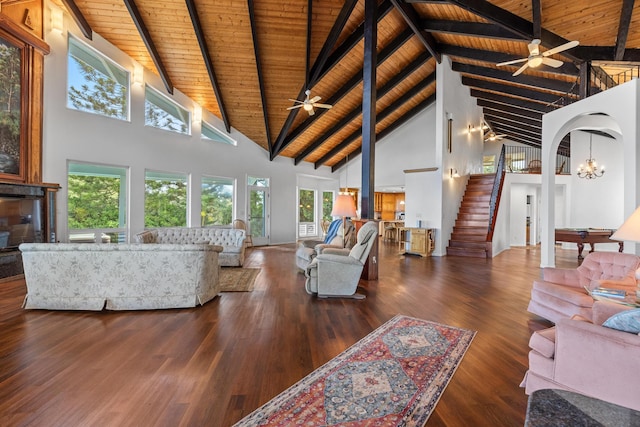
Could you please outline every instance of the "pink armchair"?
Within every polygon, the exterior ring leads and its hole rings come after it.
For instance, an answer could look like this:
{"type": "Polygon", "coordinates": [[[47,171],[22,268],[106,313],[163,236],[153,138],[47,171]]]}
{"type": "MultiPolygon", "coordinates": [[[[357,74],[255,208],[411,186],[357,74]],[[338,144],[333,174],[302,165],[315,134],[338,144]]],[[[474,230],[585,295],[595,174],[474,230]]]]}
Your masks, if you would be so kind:
{"type": "Polygon", "coordinates": [[[556,323],[563,318],[568,318],[577,314],[590,319],[594,299],[586,292],[585,287],[592,289],[601,286],[636,291],[636,271],[640,266],[640,257],[635,255],[615,252],[593,252],[586,257],[577,269],[544,268],[542,272],[542,280],[534,280],[528,311],[556,323]]]}
{"type": "Polygon", "coordinates": [[[640,372],[637,365],[640,358],[640,336],[634,333],[624,332],[601,326],[604,321],[617,312],[631,308],[611,302],[596,301],[593,306],[593,322],[578,315],[571,319],[560,319],[556,326],[540,331],[534,332],[530,340],[529,368],[521,385],[528,395],[537,390],[546,388],[561,389],[576,392],[629,408],[640,410],[640,372]]]}

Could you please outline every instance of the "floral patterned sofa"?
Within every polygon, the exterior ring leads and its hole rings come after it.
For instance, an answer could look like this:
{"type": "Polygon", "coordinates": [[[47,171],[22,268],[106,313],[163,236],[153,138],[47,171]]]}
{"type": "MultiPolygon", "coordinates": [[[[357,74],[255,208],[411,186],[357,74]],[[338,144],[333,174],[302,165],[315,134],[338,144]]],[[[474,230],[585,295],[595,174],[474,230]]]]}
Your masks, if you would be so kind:
{"type": "Polygon", "coordinates": [[[135,235],[135,242],[140,243],[182,244],[207,243],[222,246],[223,249],[219,256],[219,260],[220,266],[243,266],[245,255],[245,230],[239,229],[220,227],[168,227],[155,229],[146,230],[135,235]]]}
{"type": "Polygon", "coordinates": [[[206,244],[194,245],[160,244],[154,245],[126,244],[28,243],[24,243],[19,246],[22,255],[27,291],[24,307],[28,309],[77,310],[127,310],[180,308],[201,305],[214,298],[220,291],[218,256],[223,247],[206,244]]]}

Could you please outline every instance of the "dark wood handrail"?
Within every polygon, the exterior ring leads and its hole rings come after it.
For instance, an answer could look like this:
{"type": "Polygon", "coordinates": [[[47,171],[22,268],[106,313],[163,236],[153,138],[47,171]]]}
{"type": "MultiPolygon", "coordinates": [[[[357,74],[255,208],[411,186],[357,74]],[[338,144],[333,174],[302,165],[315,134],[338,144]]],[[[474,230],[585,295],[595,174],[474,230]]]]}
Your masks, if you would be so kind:
{"type": "Polygon", "coordinates": [[[493,237],[497,215],[505,174],[504,166],[505,164],[505,147],[503,144],[501,152],[496,168],[496,174],[492,191],[490,203],[490,214],[488,232],[486,241],[491,242],[493,237]]]}

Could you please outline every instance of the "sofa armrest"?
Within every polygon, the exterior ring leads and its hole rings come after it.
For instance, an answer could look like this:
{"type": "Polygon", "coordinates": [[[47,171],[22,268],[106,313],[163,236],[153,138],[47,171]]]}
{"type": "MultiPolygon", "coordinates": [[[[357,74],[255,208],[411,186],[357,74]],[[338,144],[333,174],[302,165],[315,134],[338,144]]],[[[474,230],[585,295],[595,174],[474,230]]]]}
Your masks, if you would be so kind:
{"type": "Polygon", "coordinates": [[[612,329],[586,322],[569,319],[560,319],[556,325],[556,349],[555,353],[554,382],[591,396],[626,406],[637,405],[637,393],[640,382],[640,372],[637,368],[637,361],[640,357],[640,336],[612,329]]]}
{"type": "Polygon", "coordinates": [[[329,254],[334,255],[347,256],[349,255],[351,250],[346,248],[327,247],[322,250],[322,252],[317,253],[320,254],[329,254]]]}
{"type": "Polygon", "coordinates": [[[580,275],[576,269],[566,269],[560,268],[548,267],[542,269],[542,277],[544,281],[560,284],[567,286],[578,287],[582,287],[580,277],[580,275]]]}
{"type": "Polygon", "coordinates": [[[321,243],[316,245],[315,244],[314,249],[317,255],[324,253],[325,250],[330,249],[343,249],[343,247],[341,246],[330,244],[321,243]]]}

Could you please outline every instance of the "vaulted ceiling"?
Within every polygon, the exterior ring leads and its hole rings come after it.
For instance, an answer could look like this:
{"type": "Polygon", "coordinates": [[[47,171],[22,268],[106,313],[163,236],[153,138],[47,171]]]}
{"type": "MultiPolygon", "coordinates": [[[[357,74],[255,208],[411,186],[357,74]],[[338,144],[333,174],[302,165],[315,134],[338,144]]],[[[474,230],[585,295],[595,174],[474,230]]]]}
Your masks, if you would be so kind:
{"type": "MultiPolygon", "coordinates": [[[[53,0],[68,11],[88,39],[94,31],[162,78],[167,93],[178,89],[223,121],[228,131],[232,126],[270,152],[270,157],[283,156],[337,169],[348,156],[360,153],[362,128],[365,0],[76,0],[53,0]],[[334,108],[316,108],[313,117],[301,108],[290,110],[291,98],[303,100],[306,88],[334,108]]],[[[595,92],[594,82],[616,85],[597,65],[640,63],[640,18],[633,0],[575,1],[538,0],[382,0],[378,2],[376,88],[376,140],[381,138],[435,102],[436,64],[447,54],[480,107],[493,131],[530,146],[541,146],[541,115],[595,92]],[[523,63],[501,66],[495,64],[527,57],[529,44],[533,38],[541,39],[541,52],[576,39],[581,44],[574,48],[549,57],[565,62],[559,67],[530,67],[516,77],[512,75],[523,63]]],[[[571,142],[565,139],[560,148],[568,152],[571,142]]]]}

